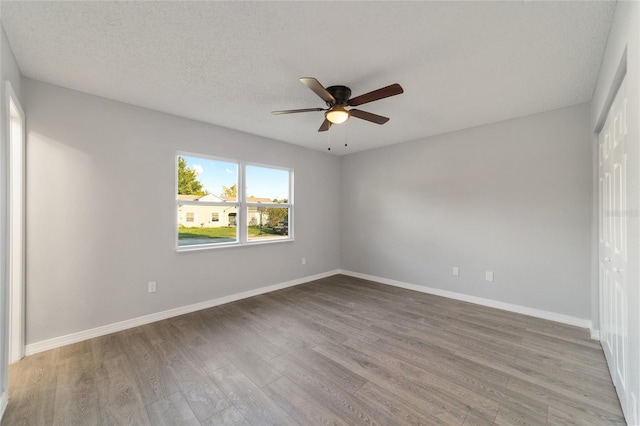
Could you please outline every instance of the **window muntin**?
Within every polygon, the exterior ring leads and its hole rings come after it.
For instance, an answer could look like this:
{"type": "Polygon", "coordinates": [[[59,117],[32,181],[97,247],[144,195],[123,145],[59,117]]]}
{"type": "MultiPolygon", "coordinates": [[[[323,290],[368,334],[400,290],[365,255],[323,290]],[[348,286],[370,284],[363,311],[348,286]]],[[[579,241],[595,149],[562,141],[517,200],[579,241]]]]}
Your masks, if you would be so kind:
{"type": "Polygon", "coordinates": [[[292,198],[293,171],[277,167],[249,164],[226,159],[220,159],[198,155],[178,153],[177,158],[177,249],[212,247],[292,240],[292,233],[290,226],[293,207],[292,198]]]}

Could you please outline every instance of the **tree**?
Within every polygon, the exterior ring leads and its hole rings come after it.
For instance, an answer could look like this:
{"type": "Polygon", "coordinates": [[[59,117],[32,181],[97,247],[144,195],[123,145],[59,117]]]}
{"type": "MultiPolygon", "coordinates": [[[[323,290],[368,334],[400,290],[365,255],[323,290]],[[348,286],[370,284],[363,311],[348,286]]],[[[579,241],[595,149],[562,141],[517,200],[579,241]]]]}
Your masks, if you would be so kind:
{"type": "MultiPolygon", "coordinates": [[[[288,208],[283,208],[269,207],[271,208],[266,208],[266,212],[268,216],[269,227],[273,227],[279,223],[284,221],[288,219],[288,208]]],[[[289,201],[286,199],[281,200],[274,199],[273,202],[276,203],[286,203],[289,201]]]]}
{"type": "Polygon", "coordinates": [[[287,219],[288,219],[288,208],[267,208],[266,211],[268,216],[269,226],[273,227],[287,219]]]}
{"type": "Polygon", "coordinates": [[[234,184],[230,187],[222,186],[222,196],[237,198],[237,184],[234,184]]]}
{"type": "Polygon", "coordinates": [[[206,195],[207,191],[204,188],[202,183],[198,180],[196,171],[188,167],[185,159],[179,156],[178,159],[178,193],[184,195],[206,195]]]}

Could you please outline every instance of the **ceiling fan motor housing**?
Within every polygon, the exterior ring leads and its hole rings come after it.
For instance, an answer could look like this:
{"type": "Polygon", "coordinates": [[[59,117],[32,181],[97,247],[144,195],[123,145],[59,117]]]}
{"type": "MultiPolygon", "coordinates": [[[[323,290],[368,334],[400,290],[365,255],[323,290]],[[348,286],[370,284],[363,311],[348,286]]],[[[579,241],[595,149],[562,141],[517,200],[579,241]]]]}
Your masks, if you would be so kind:
{"type": "Polygon", "coordinates": [[[337,101],[334,103],[327,102],[327,106],[331,107],[335,105],[341,105],[346,106],[351,96],[351,89],[345,86],[338,85],[336,86],[332,86],[325,88],[337,101]]]}

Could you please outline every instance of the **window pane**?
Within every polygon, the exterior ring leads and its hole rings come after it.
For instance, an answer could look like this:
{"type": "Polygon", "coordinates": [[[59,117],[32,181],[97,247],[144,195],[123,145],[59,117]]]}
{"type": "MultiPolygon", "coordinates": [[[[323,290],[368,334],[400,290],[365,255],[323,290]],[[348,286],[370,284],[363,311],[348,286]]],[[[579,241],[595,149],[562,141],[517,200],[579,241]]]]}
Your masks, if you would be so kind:
{"type": "Polygon", "coordinates": [[[285,170],[247,165],[246,170],[246,194],[248,203],[259,202],[290,202],[289,185],[289,171],[285,170]]]}
{"type": "Polygon", "coordinates": [[[248,241],[254,241],[280,239],[285,239],[289,238],[289,226],[288,222],[289,208],[275,208],[253,207],[248,207],[247,210],[248,241]]]}
{"type": "Polygon", "coordinates": [[[214,202],[237,201],[237,184],[238,168],[237,164],[233,163],[198,157],[182,156],[178,156],[178,200],[197,201],[210,201],[214,202]]]}
{"type": "Polygon", "coordinates": [[[178,246],[185,246],[222,243],[237,242],[237,229],[236,225],[237,209],[235,206],[219,206],[182,204],[178,204],[178,246]]]}

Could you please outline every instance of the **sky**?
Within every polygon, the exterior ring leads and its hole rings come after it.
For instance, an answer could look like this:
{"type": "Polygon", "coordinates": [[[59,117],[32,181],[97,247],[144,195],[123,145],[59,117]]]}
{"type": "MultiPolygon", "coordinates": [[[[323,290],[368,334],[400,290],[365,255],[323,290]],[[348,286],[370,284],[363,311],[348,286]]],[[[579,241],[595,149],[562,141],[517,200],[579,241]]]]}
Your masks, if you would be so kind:
{"type": "MultiPolygon", "coordinates": [[[[247,195],[261,198],[278,199],[282,199],[289,198],[289,171],[277,169],[246,165],[246,179],[247,195]]],[[[204,186],[205,190],[214,195],[222,195],[222,186],[230,187],[237,182],[237,164],[204,158],[197,157],[193,157],[182,155],[186,162],[188,167],[195,171],[198,175],[198,179],[204,186]]]]}

